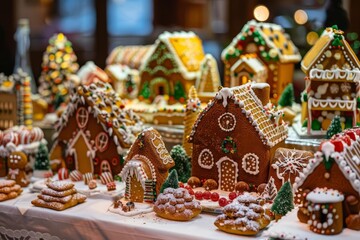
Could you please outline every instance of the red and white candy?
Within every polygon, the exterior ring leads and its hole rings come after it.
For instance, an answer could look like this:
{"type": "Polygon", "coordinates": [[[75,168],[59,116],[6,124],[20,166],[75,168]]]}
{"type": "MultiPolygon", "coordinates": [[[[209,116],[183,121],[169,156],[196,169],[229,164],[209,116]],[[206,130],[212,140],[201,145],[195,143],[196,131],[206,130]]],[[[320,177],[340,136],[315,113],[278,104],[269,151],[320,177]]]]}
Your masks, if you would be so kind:
{"type": "Polygon", "coordinates": [[[109,172],[102,172],[100,176],[100,179],[102,184],[106,185],[106,184],[114,181],[113,178],[112,174],[109,172]]]}
{"type": "Polygon", "coordinates": [[[60,180],[64,180],[69,178],[69,172],[67,168],[60,168],[58,171],[58,179],[60,180]]]}
{"type": "Polygon", "coordinates": [[[87,185],[88,185],[88,184],[92,179],[93,181],[93,173],[89,172],[87,174],[86,172],[83,176],[84,184],[87,185]]]}
{"type": "Polygon", "coordinates": [[[77,181],[81,181],[83,178],[83,177],[82,173],[78,170],[72,170],[74,171],[70,172],[70,179],[75,182],[77,181]]]}

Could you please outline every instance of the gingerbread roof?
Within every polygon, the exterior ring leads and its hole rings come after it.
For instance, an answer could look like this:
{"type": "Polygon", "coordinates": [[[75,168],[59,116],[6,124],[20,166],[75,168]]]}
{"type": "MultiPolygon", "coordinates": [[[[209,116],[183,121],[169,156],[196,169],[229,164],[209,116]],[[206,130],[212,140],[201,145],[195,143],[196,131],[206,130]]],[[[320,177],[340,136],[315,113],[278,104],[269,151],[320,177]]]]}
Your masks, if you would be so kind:
{"type": "MultiPolygon", "coordinates": [[[[269,147],[272,147],[284,140],[287,136],[287,124],[283,122],[276,123],[269,118],[282,115],[281,111],[272,112],[270,116],[264,107],[259,99],[254,92],[252,88],[261,88],[270,86],[266,83],[248,83],[243,85],[231,88],[223,88],[217,93],[215,97],[208,105],[199,116],[189,137],[189,141],[192,142],[198,126],[201,122],[202,118],[210,108],[214,107],[216,103],[220,100],[223,107],[225,108],[230,101],[234,101],[241,111],[252,125],[259,136],[263,143],[269,147]]],[[[217,104],[218,107],[221,104],[217,104]]]]}
{"type": "Polygon", "coordinates": [[[187,79],[194,79],[197,75],[200,68],[202,62],[205,57],[203,49],[201,40],[195,33],[191,32],[173,32],[175,33],[163,32],[158,38],[152,51],[148,51],[145,57],[145,61],[142,66],[141,69],[146,66],[147,61],[150,60],[150,56],[154,54],[154,52],[160,44],[164,44],[173,56],[177,64],[182,75],[187,79]]]}
{"type": "Polygon", "coordinates": [[[254,20],[252,20],[245,24],[241,31],[232,41],[229,46],[224,49],[222,53],[222,58],[223,60],[227,59],[227,55],[233,55],[234,51],[237,56],[241,55],[243,50],[239,43],[244,40],[248,37],[253,37],[255,43],[265,46],[270,49],[269,54],[278,58],[280,62],[291,62],[296,63],[301,60],[301,56],[297,48],[293,43],[288,35],[281,26],[273,23],[258,22],[254,20]]]}
{"type": "Polygon", "coordinates": [[[231,67],[231,72],[236,72],[235,70],[239,67],[246,65],[249,68],[256,74],[263,77],[260,78],[263,79],[265,82],[267,75],[267,69],[263,62],[258,58],[256,54],[245,54],[240,56],[239,60],[237,60],[235,64],[231,67]]]}
{"type": "Polygon", "coordinates": [[[125,106],[119,96],[108,83],[97,82],[88,86],[79,86],[76,93],[70,96],[70,101],[65,111],[55,125],[56,134],[55,132],[54,137],[55,139],[68,123],[69,119],[76,111],[79,105],[87,104],[89,113],[92,113],[94,117],[98,119],[98,122],[114,141],[118,148],[119,155],[123,151],[122,148],[128,148],[134,142],[136,134],[140,132],[143,128],[142,123],[139,117],[129,109],[125,109],[125,106]]]}
{"type": "Polygon", "coordinates": [[[205,91],[213,96],[214,96],[215,92],[217,91],[219,86],[221,86],[221,82],[218,70],[218,68],[216,60],[211,54],[206,54],[204,59],[202,60],[201,65],[202,70],[198,76],[195,83],[196,89],[200,92],[198,93],[205,94],[205,91]],[[210,74],[211,78],[211,83],[207,83],[207,74],[210,74]],[[211,88],[211,91],[206,91],[207,84],[210,84],[211,88]]]}
{"type": "Polygon", "coordinates": [[[131,68],[135,69],[139,69],[145,60],[146,60],[145,55],[155,47],[152,45],[147,45],[145,46],[119,46],[112,50],[112,51],[106,61],[107,65],[118,64],[125,65],[131,68]]]}
{"type": "MultiPolygon", "coordinates": [[[[349,66],[349,69],[355,69],[359,70],[360,66],[360,62],[356,55],[353,51],[351,47],[345,39],[342,31],[332,28],[326,28],[320,37],[314,45],[307,53],[304,57],[301,63],[301,67],[304,72],[307,73],[313,68],[317,68],[323,70],[315,66],[321,62],[328,57],[332,57],[332,51],[334,50],[341,49],[344,57],[349,66]]],[[[342,75],[349,70],[345,70],[341,75],[342,75]]],[[[358,80],[360,80],[360,76],[357,76],[358,80]]]]}
{"type": "Polygon", "coordinates": [[[360,194],[360,128],[352,128],[354,129],[349,129],[339,134],[335,135],[329,140],[322,142],[318,151],[314,154],[315,158],[311,159],[306,167],[300,175],[296,178],[293,186],[295,191],[302,186],[304,182],[310,175],[314,173],[315,168],[321,164],[325,161],[330,161],[330,157],[334,160],[334,164],[337,164],[344,176],[350,183],[354,190],[360,194]]]}
{"type": "Polygon", "coordinates": [[[81,84],[89,85],[98,81],[101,81],[107,83],[107,82],[111,82],[111,77],[110,79],[104,70],[103,70],[92,62],[93,61],[87,61],[86,64],[81,67],[77,73],[78,77],[80,78],[81,84]]]}

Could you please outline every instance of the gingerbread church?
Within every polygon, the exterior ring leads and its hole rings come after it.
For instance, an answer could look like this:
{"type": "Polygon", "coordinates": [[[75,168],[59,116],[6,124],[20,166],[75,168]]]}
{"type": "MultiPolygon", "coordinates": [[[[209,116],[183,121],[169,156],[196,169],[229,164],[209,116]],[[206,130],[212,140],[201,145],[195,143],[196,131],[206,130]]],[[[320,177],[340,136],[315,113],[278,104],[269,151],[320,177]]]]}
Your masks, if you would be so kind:
{"type": "MultiPolygon", "coordinates": [[[[298,50],[284,30],[281,26],[273,23],[256,22],[255,20],[251,20],[243,27],[241,31],[223,51],[221,56],[225,66],[224,73],[224,86],[227,87],[233,86],[232,83],[237,83],[241,84],[246,83],[246,81],[249,76],[244,74],[239,74],[237,68],[233,65],[242,65],[237,61],[245,61],[242,57],[245,54],[255,54],[265,64],[267,71],[267,82],[271,88],[271,99],[276,101],[281,94],[283,90],[288,84],[292,82],[292,77],[294,69],[294,65],[301,60],[301,56],[298,50]]],[[[258,65],[259,69],[262,66],[258,65]]]]}
{"type": "Polygon", "coordinates": [[[173,167],[175,163],[166,149],[163,141],[158,131],[152,128],[148,128],[138,135],[137,139],[131,147],[127,156],[126,159],[125,165],[120,174],[121,178],[126,183],[125,194],[125,198],[132,201],[139,202],[147,201],[152,202],[155,200],[160,191],[161,186],[165,181],[168,175],[168,170],[173,167]]]}
{"type": "Polygon", "coordinates": [[[282,112],[275,109],[269,101],[270,86],[266,83],[247,83],[247,84],[232,88],[223,88],[217,93],[215,97],[200,114],[189,137],[189,141],[193,144],[192,163],[192,175],[201,179],[213,179],[217,182],[221,190],[229,191],[233,191],[236,183],[240,181],[244,181],[250,184],[257,185],[268,182],[268,177],[270,162],[276,149],[282,145],[287,135],[287,125],[281,120],[282,112]]]}
{"type": "Polygon", "coordinates": [[[79,86],[76,93],[71,96],[67,108],[55,125],[54,144],[50,154],[50,159],[60,161],[62,165],[71,170],[78,169],[82,174],[90,172],[99,175],[103,172],[109,171],[114,175],[119,174],[123,166],[123,157],[126,151],[136,139],[136,134],[142,131],[142,123],[137,115],[130,110],[125,109],[123,102],[110,85],[106,83],[98,82],[87,86],[79,86]]]}
{"type": "Polygon", "coordinates": [[[358,100],[359,95],[358,86],[360,79],[360,64],[359,60],[349,44],[345,39],[343,32],[334,26],[325,30],[319,39],[306,55],[301,63],[301,67],[306,75],[305,82],[306,88],[303,94],[303,109],[302,116],[303,122],[307,117],[307,132],[311,135],[321,135],[325,134],[331,122],[335,115],[340,116],[343,128],[350,128],[356,125],[359,121],[357,113],[358,109],[358,100]]]}
{"type": "MultiPolygon", "coordinates": [[[[335,135],[329,140],[322,142],[319,149],[306,167],[295,180],[293,187],[297,197],[296,196],[297,203],[302,203],[304,194],[317,188],[324,188],[337,190],[345,195],[344,210],[344,219],[354,214],[359,214],[360,205],[358,201],[354,204],[350,199],[359,199],[360,195],[360,140],[360,128],[352,128],[354,129],[349,129],[339,134],[335,135]]],[[[360,224],[357,224],[357,229],[360,230],[360,224]]]]}

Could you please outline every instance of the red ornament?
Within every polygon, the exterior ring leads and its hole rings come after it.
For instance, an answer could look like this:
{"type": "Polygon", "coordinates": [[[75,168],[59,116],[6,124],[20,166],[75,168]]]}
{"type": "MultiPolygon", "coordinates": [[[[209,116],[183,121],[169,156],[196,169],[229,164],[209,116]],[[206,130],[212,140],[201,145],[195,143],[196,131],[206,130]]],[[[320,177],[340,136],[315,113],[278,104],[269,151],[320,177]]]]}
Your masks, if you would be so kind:
{"type": "Polygon", "coordinates": [[[198,200],[203,200],[203,193],[201,191],[197,191],[196,193],[195,191],[195,198],[198,200]]]}
{"type": "Polygon", "coordinates": [[[94,158],[93,161],[94,165],[98,165],[100,161],[99,158],[94,158]]]}
{"type": "Polygon", "coordinates": [[[237,196],[238,195],[234,192],[230,192],[228,197],[229,197],[230,200],[232,200],[236,198],[237,196]]]}
{"type": "Polygon", "coordinates": [[[221,198],[220,198],[218,202],[221,207],[223,207],[227,205],[228,203],[227,199],[223,197],[221,198]]]}
{"type": "Polygon", "coordinates": [[[217,192],[213,192],[211,195],[211,200],[215,202],[217,202],[218,201],[220,197],[218,193],[217,192]]]}
{"type": "Polygon", "coordinates": [[[203,198],[207,200],[209,200],[211,197],[211,192],[207,191],[206,190],[203,194],[203,198]]]}

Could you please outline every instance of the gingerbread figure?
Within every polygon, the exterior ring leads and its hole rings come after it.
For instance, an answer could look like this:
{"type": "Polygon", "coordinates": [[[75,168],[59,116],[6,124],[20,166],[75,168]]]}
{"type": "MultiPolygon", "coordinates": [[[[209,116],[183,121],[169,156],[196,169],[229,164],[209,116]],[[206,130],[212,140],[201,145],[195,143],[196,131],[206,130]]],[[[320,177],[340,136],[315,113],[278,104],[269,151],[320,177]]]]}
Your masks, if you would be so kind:
{"type": "Polygon", "coordinates": [[[8,168],[9,166],[8,174],[7,178],[13,180],[22,187],[26,187],[29,183],[25,170],[25,167],[27,163],[27,156],[22,152],[13,152],[9,155],[8,160],[8,168]]]}

